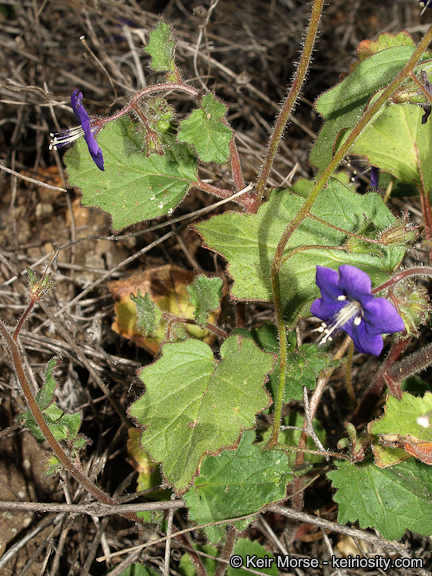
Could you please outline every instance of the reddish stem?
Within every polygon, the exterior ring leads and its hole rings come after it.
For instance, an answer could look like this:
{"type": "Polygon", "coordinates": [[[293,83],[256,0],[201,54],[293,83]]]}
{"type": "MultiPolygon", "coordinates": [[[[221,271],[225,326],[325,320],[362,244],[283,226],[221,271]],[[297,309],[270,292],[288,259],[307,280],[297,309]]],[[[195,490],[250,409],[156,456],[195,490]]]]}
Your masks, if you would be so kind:
{"type": "MultiPolygon", "coordinates": [[[[208,183],[199,180],[192,185],[202,190],[219,198],[224,199],[229,199],[233,194],[233,192],[229,190],[216,187],[208,183]]],[[[253,203],[253,198],[247,195],[244,197],[239,197],[232,201],[239,203],[244,206],[247,211],[250,211],[253,203]]]]}
{"type": "Polygon", "coordinates": [[[26,319],[30,313],[35,303],[35,299],[32,299],[29,305],[25,311],[20,318],[13,335],[13,340],[16,342],[20,331],[26,319]]]}
{"type": "MultiPolygon", "coordinates": [[[[236,541],[236,530],[232,524],[231,524],[227,532],[225,544],[221,554],[221,559],[228,561],[232,555],[236,541]]],[[[215,572],[214,571],[214,576],[222,576],[224,575],[229,564],[220,562],[215,572]]]]}
{"type": "MultiPolygon", "coordinates": [[[[0,320],[0,332],[5,340],[19,381],[29,408],[45,438],[64,468],[91,494],[99,501],[109,505],[117,505],[118,503],[94,484],[69,458],[55,438],[47,424],[39,407],[33,395],[22,365],[20,353],[17,345],[15,341],[10,335],[5,325],[0,320]]],[[[142,522],[135,513],[125,513],[122,515],[133,521],[142,522]]]]}
{"type": "Polygon", "coordinates": [[[257,187],[255,193],[255,202],[253,207],[254,213],[258,210],[272,166],[286,126],[289,119],[293,111],[301,90],[306,78],[318,32],[318,27],[324,5],[324,0],[315,0],[313,4],[312,11],[299,64],[296,71],[292,85],[283,104],[270,139],[266,156],[257,183],[257,187]]]}
{"type": "MultiPolygon", "coordinates": [[[[430,191],[426,192],[424,185],[418,187],[423,217],[425,234],[428,241],[429,262],[432,262],[432,217],[430,201],[430,191]]],[[[420,174],[423,184],[423,177],[421,169],[420,174]]]]}
{"type": "Polygon", "coordinates": [[[395,285],[402,280],[411,276],[432,276],[432,267],[424,266],[417,266],[402,271],[397,274],[381,285],[372,290],[370,293],[374,295],[386,289],[395,285]]]}
{"type": "Polygon", "coordinates": [[[382,365],[373,384],[365,392],[356,410],[352,419],[353,424],[357,427],[367,422],[376,404],[384,391],[386,384],[393,387],[390,390],[393,395],[400,399],[401,395],[400,384],[398,386],[394,379],[386,377],[391,368],[400,357],[410,342],[411,338],[407,338],[398,340],[394,343],[382,365]]]}

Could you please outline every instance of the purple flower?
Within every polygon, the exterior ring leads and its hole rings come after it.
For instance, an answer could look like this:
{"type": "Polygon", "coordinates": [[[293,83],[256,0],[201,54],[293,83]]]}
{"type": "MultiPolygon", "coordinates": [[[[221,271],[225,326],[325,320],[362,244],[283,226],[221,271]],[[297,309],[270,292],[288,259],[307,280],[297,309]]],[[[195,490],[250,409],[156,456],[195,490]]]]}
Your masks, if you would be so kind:
{"type": "Polygon", "coordinates": [[[80,122],[80,126],[70,129],[68,129],[56,134],[51,134],[52,139],[50,145],[50,149],[57,149],[70,143],[83,136],[87,144],[89,152],[93,160],[99,169],[104,171],[104,165],[103,154],[94,137],[94,133],[98,131],[97,125],[91,121],[82,103],[83,94],[77,89],[71,94],[71,103],[76,119],[80,122]]]}
{"type": "Polygon", "coordinates": [[[370,184],[371,188],[376,189],[378,188],[379,174],[379,168],[375,167],[376,166],[371,166],[370,179],[370,184]]]}
{"type": "Polygon", "coordinates": [[[405,329],[404,321],[392,304],[384,298],[376,297],[371,294],[371,279],[365,272],[351,265],[343,265],[339,267],[339,272],[326,267],[317,266],[316,283],[320,290],[322,296],[314,301],[311,307],[311,313],[324,321],[324,325],[318,329],[324,336],[321,342],[331,340],[331,336],[335,331],[342,329],[351,337],[358,352],[368,353],[378,356],[383,348],[383,339],[381,334],[395,333],[405,329]]]}

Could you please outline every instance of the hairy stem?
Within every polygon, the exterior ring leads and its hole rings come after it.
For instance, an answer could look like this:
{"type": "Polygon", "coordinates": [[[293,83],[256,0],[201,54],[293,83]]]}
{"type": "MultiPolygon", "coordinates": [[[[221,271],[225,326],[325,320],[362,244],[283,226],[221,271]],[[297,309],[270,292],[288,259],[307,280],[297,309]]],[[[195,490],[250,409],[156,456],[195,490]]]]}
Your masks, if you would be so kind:
{"type": "Polygon", "coordinates": [[[231,164],[233,177],[236,191],[240,191],[246,187],[241,166],[240,159],[236,143],[235,142],[235,134],[229,143],[230,157],[231,164]]]}
{"type": "MultiPolygon", "coordinates": [[[[223,549],[221,553],[221,560],[229,560],[231,556],[237,539],[236,535],[236,531],[233,525],[231,524],[227,532],[226,541],[223,549]]],[[[225,574],[228,564],[220,562],[213,576],[222,576],[225,574]]]]}
{"type": "Polygon", "coordinates": [[[407,378],[429,367],[432,363],[432,345],[430,344],[410,355],[398,362],[390,365],[387,372],[387,377],[398,384],[407,378]]]}
{"type": "Polygon", "coordinates": [[[432,267],[424,266],[418,266],[406,269],[400,272],[381,285],[372,290],[370,293],[374,295],[386,289],[395,285],[406,278],[412,276],[416,276],[425,277],[432,276],[432,267]]]}
{"type": "Polygon", "coordinates": [[[30,304],[29,305],[20,318],[17,325],[13,335],[13,340],[16,342],[18,338],[19,333],[26,320],[34,306],[35,302],[35,300],[31,300],[30,304]]]}
{"type": "Polygon", "coordinates": [[[260,204],[273,162],[280,144],[286,125],[293,111],[303,85],[305,81],[317,35],[322,12],[324,4],[324,0],[315,0],[313,6],[309,24],[301,57],[292,85],[288,93],[287,97],[277,118],[273,132],[271,136],[266,156],[257,183],[257,187],[255,193],[254,211],[256,212],[260,204]]]}
{"type": "MultiPolygon", "coordinates": [[[[430,201],[430,191],[425,189],[423,185],[418,187],[421,206],[423,216],[424,228],[424,232],[428,242],[429,260],[430,264],[432,261],[432,217],[430,201]]],[[[420,175],[423,183],[423,176],[420,170],[420,175]]]]}

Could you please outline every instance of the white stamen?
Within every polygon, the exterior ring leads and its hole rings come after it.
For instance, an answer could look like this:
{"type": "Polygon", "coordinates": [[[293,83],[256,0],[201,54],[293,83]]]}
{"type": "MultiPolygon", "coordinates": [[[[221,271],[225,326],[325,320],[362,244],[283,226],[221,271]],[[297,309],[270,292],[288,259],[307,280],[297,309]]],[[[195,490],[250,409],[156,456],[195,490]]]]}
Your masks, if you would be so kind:
{"type": "Polygon", "coordinates": [[[49,149],[52,150],[52,149],[56,150],[61,147],[62,147],[71,143],[79,138],[84,135],[84,131],[81,126],[79,126],[74,128],[65,130],[59,133],[55,134],[51,133],[50,135],[52,139],[50,143],[49,149]]]}
{"type": "Polygon", "coordinates": [[[347,296],[343,295],[341,295],[337,297],[338,302],[339,301],[343,301],[347,300],[347,296]]]}
{"type": "Polygon", "coordinates": [[[355,317],[354,323],[357,327],[361,322],[361,306],[360,302],[356,301],[350,301],[347,305],[342,308],[336,315],[331,325],[323,331],[325,335],[324,336],[319,343],[324,344],[328,341],[332,341],[332,336],[337,330],[341,328],[348,323],[355,317]]]}

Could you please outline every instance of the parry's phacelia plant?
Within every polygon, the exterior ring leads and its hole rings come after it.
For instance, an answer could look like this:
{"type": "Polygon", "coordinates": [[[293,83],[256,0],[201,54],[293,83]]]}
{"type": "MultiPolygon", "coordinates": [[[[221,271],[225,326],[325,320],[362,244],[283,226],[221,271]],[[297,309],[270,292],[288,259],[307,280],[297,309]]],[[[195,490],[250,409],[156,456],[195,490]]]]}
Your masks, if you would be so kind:
{"type": "Polygon", "coordinates": [[[351,265],[341,265],[338,272],[327,267],[317,266],[316,277],[316,284],[320,289],[322,297],[315,300],[311,307],[311,312],[326,323],[317,330],[324,334],[322,344],[331,338],[332,334],[341,329],[351,337],[358,352],[368,353],[378,356],[383,348],[383,339],[381,335],[403,331],[405,327],[403,319],[392,304],[384,298],[375,297],[371,292],[372,285],[371,280],[367,273],[351,265]]]}
{"type": "Polygon", "coordinates": [[[67,129],[59,133],[51,134],[52,140],[51,139],[50,149],[57,149],[69,144],[83,136],[87,144],[89,152],[94,162],[101,171],[104,171],[104,162],[102,150],[96,142],[95,135],[100,128],[95,121],[91,120],[87,112],[82,104],[83,94],[77,89],[72,92],[71,99],[72,107],[76,118],[80,125],[74,128],[67,129]]]}
{"type": "MultiPolygon", "coordinates": [[[[83,94],[76,89],[70,98],[79,126],[53,135],[52,149],[77,141],[65,155],[68,185],[81,191],[83,206],[100,208],[110,215],[115,232],[161,217],[169,217],[194,188],[221,200],[211,210],[233,199],[243,208],[198,220],[208,209],[159,224],[170,226],[193,215],[191,230],[199,234],[205,247],[226,260],[232,284],[218,274],[206,275],[173,267],[110,285],[116,305],[115,330],[157,356],[138,372],[144,393],[129,406],[127,414],[141,429],[127,445],[130,456],[140,464],[152,460],[161,470],[165,488],[171,488],[199,529],[204,528],[211,543],[225,542],[220,556],[228,559],[235,546],[235,526],[226,533],[219,523],[242,517],[250,519],[278,501],[285,503],[276,509],[284,516],[288,485],[294,512],[301,511],[311,465],[322,475],[324,458],[340,460],[327,475],[336,490],[340,522],[354,522],[378,529],[388,539],[401,538],[407,530],[432,535],[432,482],[422,468],[431,464],[432,427],[420,428],[432,415],[432,393],[428,390],[422,398],[410,395],[408,377],[432,365],[432,343],[411,354],[409,350],[431,315],[428,289],[414,282],[413,277],[432,277],[432,265],[405,266],[404,256],[421,246],[432,263],[431,163],[432,131],[425,123],[432,106],[432,54],[426,51],[432,41],[432,25],[417,47],[407,33],[396,36],[385,34],[359,46],[358,60],[341,82],[320,96],[314,104],[324,123],[309,157],[316,177],[304,178],[285,188],[268,188],[276,154],[310,66],[324,0],[314,0],[297,74],[278,115],[256,183],[247,186],[227,105],[213,92],[202,90],[183,80],[175,60],[176,41],[171,27],[161,19],[144,49],[150,56],[150,70],[165,77],[138,90],[121,109],[104,118],[90,118],[82,104],[83,94]],[[349,447],[349,453],[326,451],[325,428],[334,424],[326,419],[321,434],[315,418],[328,380],[346,353],[346,386],[352,402],[344,407],[348,437],[338,443],[339,450],[349,447]],[[392,344],[380,368],[367,374],[357,390],[352,386],[353,346],[348,339],[333,343],[333,353],[303,341],[301,332],[311,314],[321,319],[321,343],[330,342],[337,331],[346,331],[358,352],[379,356],[383,349],[383,335],[405,331],[392,344]],[[345,173],[335,173],[348,154],[368,158],[372,189],[361,195],[345,173]],[[419,194],[423,220],[413,225],[407,212],[397,218],[387,203],[392,194],[415,193],[419,194]],[[261,323],[257,314],[249,314],[245,302],[265,302],[274,307],[276,323],[261,323]],[[207,179],[213,165],[230,165],[232,177],[225,189],[207,179]],[[175,92],[191,99],[191,110],[180,119],[169,99],[175,92]],[[235,326],[220,308],[227,291],[236,305],[235,326]],[[381,419],[371,421],[387,387],[389,392],[381,419]],[[372,280],[364,270],[372,270],[381,284],[372,290],[372,280]],[[268,429],[256,435],[258,418],[268,429]],[[305,475],[293,473],[307,465],[305,475]]],[[[93,497],[106,505],[118,504],[83,473],[78,454],[87,442],[79,433],[81,414],[64,414],[54,405],[56,358],[46,367],[44,387],[35,399],[22,364],[17,338],[32,308],[54,284],[48,276],[38,279],[30,269],[30,302],[12,336],[0,320],[0,335],[6,343],[30,410],[20,417],[40,441],[47,439],[52,449],[49,471],[67,470],[93,497]]],[[[138,486],[159,487],[161,476],[141,471],[138,486]]],[[[155,247],[159,240],[127,259],[128,264],[155,247]]],[[[114,395],[110,398],[121,419],[128,421],[114,395]]],[[[125,511],[124,516],[137,522],[136,513],[125,511]]],[[[197,562],[197,574],[206,575],[205,567],[197,562]]]]}

